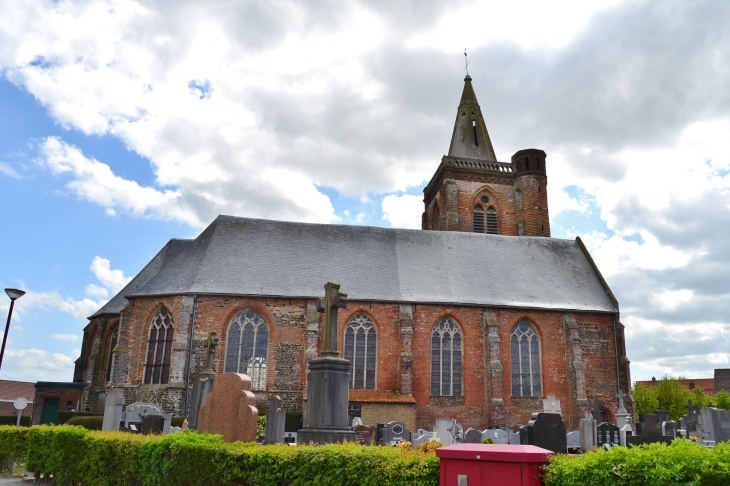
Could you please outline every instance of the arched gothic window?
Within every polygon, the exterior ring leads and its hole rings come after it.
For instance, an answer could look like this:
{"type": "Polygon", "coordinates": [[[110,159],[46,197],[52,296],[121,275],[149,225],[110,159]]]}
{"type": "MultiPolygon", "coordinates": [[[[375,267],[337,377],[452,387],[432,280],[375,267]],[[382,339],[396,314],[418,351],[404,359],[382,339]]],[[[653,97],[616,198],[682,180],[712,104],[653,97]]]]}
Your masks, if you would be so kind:
{"type": "Polygon", "coordinates": [[[431,396],[462,396],[462,334],[458,325],[449,317],[444,317],[435,326],[432,333],[431,362],[431,396]]]}
{"type": "Polygon", "coordinates": [[[511,361],[512,395],[516,397],[542,397],[541,360],[539,338],[533,326],[525,320],[521,320],[515,326],[511,334],[511,361]]]}
{"type": "Polygon", "coordinates": [[[252,309],[247,309],[237,313],[231,320],[228,331],[224,372],[230,372],[246,374],[252,379],[252,390],[266,390],[268,341],[269,335],[266,321],[262,315],[252,309]]]}
{"type": "Polygon", "coordinates": [[[167,384],[169,379],[169,374],[174,328],[173,320],[168,310],[163,307],[158,312],[153,319],[148,338],[144,377],[144,384],[167,384]]]}
{"type": "MultiPolygon", "coordinates": [[[[485,211],[482,204],[476,204],[473,210],[473,232],[477,233],[498,234],[498,228],[497,211],[493,206],[489,206],[485,211]]],[[[481,201],[486,204],[488,200],[487,196],[482,196],[481,201]]]]}
{"type": "Polygon", "coordinates": [[[377,335],[375,327],[371,319],[365,313],[357,313],[349,322],[345,330],[344,343],[344,357],[352,363],[352,371],[350,385],[350,389],[375,389],[377,335]]]}
{"type": "Polygon", "coordinates": [[[113,351],[117,344],[118,340],[119,330],[119,325],[112,331],[111,337],[109,341],[108,354],[107,364],[105,376],[105,381],[107,382],[111,381],[111,377],[113,362],[113,351]]]}

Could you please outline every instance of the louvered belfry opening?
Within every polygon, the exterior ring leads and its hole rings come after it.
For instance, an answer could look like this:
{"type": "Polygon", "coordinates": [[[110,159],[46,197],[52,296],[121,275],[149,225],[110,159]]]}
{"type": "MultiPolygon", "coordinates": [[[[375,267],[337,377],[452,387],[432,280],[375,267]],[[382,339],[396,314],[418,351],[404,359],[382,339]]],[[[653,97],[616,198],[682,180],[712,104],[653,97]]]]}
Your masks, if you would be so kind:
{"type": "Polygon", "coordinates": [[[497,212],[494,207],[490,206],[486,212],[486,232],[489,234],[498,234],[498,227],[497,212]]]}
{"type": "Polygon", "coordinates": [[[484,211],[481,205],[477,204],[474,208],[473,213],[473,232],[478,233],[484,233],[485,229],[485,216],[484,211]]]}
{"type": "Polygon", "coordinates": [[[167,384],[169,380],[169,374],[171,353],[174,329],[172,317],[167,309],[161,308],[153,319],[148,339],[144,377],[144,384],[167,384]]]}

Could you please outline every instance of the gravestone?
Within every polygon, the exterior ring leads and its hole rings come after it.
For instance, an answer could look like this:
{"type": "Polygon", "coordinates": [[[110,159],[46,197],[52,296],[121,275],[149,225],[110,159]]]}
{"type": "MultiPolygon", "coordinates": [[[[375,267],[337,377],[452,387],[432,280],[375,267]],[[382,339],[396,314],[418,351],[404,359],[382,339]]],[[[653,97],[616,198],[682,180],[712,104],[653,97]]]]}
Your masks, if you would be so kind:
{"type": "Polygon", "coordinates": [[[537,417],[532,426],[533,445],[558,453],[566,454],[567,450],[566,428],[561,416],[559,413],[538,413],[537,417]]]}
{"type": "Polygon", "coordinates": [[[688,413],[683,417],[684,421],[683,427],[686,431],[685,434],[687,437],[692,436],[698,436],[698,431],[700,410],[700,406],[692,404],[692,400],[689,400],[687,405],[684,407],[688,408],[688,413]]]}
{"type": "Polygon", "coordinates": [[[455,441],[455,434],[458,434],[458,428],[455,419],[445,419],[441,418],[436,420],[436,424],[434,430],[436,433],[436,437],[446,446],[452,445],[455,441]]]}
{"type": "Polygon", "coordinates": [[[362,445],[368,446],[372,444],[377,443],[377,428],[363,425],[359,425],[354,427],[355,436],[357,441],[362,445]]]}
{"type": "Polygon", "coordinates": [[[724,442],[730,440],[730,411],[719,409],[712,407],[700,408],[699,425],[703,441],[715,443],[724,442]]]}
{"type": "Polygon", "coordinates": [[[284,443],[287,444],[296,444],[297,440],[297,433],[295,432],[285,432],[284,439],[284,443]]]}
{"type": "Polygon", "coordinates": [[[510,432],[508,435],[509,440],[509,444],[516,445],[520,445],[520,433],[518,432],[510,432]]]}
{"type": "Polygon", "coordinates": [[[472,428],[468,428],[464,435],[464,443],[474,443],[474,444],[482,442],[482,432],[479,431],[472,428]]]}
{"type": "Polygon", "coordinates": [[[625,408],[624,403],[624,397],[626,396],[621,390],[616,396],[619,403],[619,407],[617,413],[615,414],[616,418],[616,425],[621,429],[625,425],[630,423],[630,416],[625,408]]]}
{"type": "Polygon", "coordinates": [[[657,414],[640,414],[640,421],[637,427],[638,436],[653,437],[658,437],[662,436],[661,422],[659,422],[657,414]]]}
{"type": "Polygon", "coordinates": [[[620,445],[620,428],[612,423],[606,422],[597,425],[596,438],[597,447],[604,447],[607,445],[609,448],[615,446],[620,445]]]}
{"type": "Polygon", "coordinates": [[[205,405],[206,397],[212,390],[216,375],[214,367],[214,361],[215,353],[219,340],[215,332],[210,332],[206,341],[206,364],[204,370],[194,382],[191,395],[191,404],[188,416],[188,427],[193,430],[197,430],[199,411],[205,405]]]}
{"type": "Polygon", "coordinates": [[[662,436],[669,437],[673,439],[677,437],[677,426],[675,422],[670,420],[671,421],[666,421],[662,422],[662,436]]]}
{"type": "Polygon", "coordinates": [[[162,433],[165,424],[165,420],[163,416],[159,415],[148,415],[144,417],[142,425],[142,433],[147,434],[158,434],[162,433]]]}
{"type": "Polygon", "coordinates": [[[572,431],[566,434],[566,440],[568,452],[575,454],[580,452],[581,448],[580,435],[580,430],[572,431]]]}
{"type": "Polygon", "coordinates": [[[591,412],[586,412],[585,417],[580,420],[580,438],[581,450],[584,452],[590,450],[596,446],[595,441],[595,426],[593,416],[591,412]]]}
{"type": "Polygon", "coordinates": [[[337,327],[338,310],[347,306],[347,294],[339,291],[341,285],[328,281],[325,287],[325,297],[317,299],[317,311],[324,314],[324,325],[323,348],[320,357],[309,360],[308,388],[306,410],[304,427],[298,431],[299,442],[305,444],[314,443],[319,444],[349,441],[354,442],[356,437],[350,426],[348,418],[349,390],[351,363],[347,360],[340,357],[337,348],[337,327]]]}
{"type": "Polygon", "coordinates": [[[362,418],[360,417],[354,417],[352,421],[352,425],[353,429],[354,427],[363,425],[362,418]]]}
{"type": "Polygon", "coordinates": [[[116,388],[112,388],[107,394],[105,402],[104,417],[102,427],[102,431],[119,430],[119,428],[123,411],[125,400],[122,389],[116,388]]]}
{"type": "Polygon", "coordinates": [[[663,409],[663,401],[662,397],[658,397],[659,407],[660,408],[654,412],[657,416],[657,421],[660,425],[664,422],[669,421],[669,411],[663,409]]]}
{"type": "Polygon", "coordinates": [[[411,443],[413,448],[417,447],[421,444],[429,441],[429,439],[433,438],[433,432],[427,431],[423,429],[417,429],[417,431],[411,434],[412,436],[411,443]]]}
{"type": "Polygon", "coordinates": [[[127,407],[123,415],[124,426],[131,429],[130,425],[134,425],[137,430],[143,430],[143,424],[145,417],[152,415],[162,416],[164,420],[162,433],[166,434],[169,433],[171,422],[172,414],[165,414],[161,408],[154,404],[145,402],[136,402],[127,406],[127,407]]]}
{"type": "Polygon", "coordinates": [[[281,407],[281,398],[277,395],[272,395],[269,400],[269,407],[266,418],[265,435],[265,444],[283,443],[284,439],[286,413],[281,407]]]}
{"type": "Polygon", "coordinates": [[[634,435],[634,432],[632,427],[631,424],[626,424],[620,428],[619,436],[620,440],[620,445],[623,446],[627,446],[627,437],[630,437],[634,435]]]}
{"type": "Polygon", "coordinates": [[[533,435],[533,430],[534,424],[537,419],[538,413],[533,413],[530,419],[527,424],[522,426],[517,429],[520,435],[520,445],[533,445],[534,438],[533,435]]]}
{"type": "Polygon", "coordinates": [[[482,432],[482,442],[488,438],[491,438],[495,444],[509,444],[509,440],[507,432],[500,428],[498,429],[487,429],[482,432]]]}
{"type": "Polygon", "coordinates": [[[382,431],[382,438],[381,445],[390,445],[406,441],[410,442],[411,434],[404,422],[393,421],[386,424],[382,431]]]}
{"type": "Polygon", "coordinates": [[[256,438],[258,419],[258,411],[255,406],[255,397],[251,390],[251,378],[245,374],[231,373],[224,373],[216,378],[212,391],[207,397],[205,405],[200,409],[198,424],[198,431],[222,435],[224,441],[231,442],[235,441],[254,442],[256,438]]]}
{"type": "Polygon", "coordinates": [[[543,400],[544,406],[544,413],[554,413],[561,414],[560,400],[557,400],[555,394],[548,394],[547,398],[543,400]]]}

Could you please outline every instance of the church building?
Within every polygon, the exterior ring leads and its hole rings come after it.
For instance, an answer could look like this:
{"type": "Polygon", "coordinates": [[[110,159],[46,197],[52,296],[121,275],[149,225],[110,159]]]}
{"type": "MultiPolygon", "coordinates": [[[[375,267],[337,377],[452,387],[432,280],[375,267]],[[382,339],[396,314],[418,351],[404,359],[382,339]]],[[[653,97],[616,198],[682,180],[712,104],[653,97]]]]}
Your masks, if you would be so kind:
{"type": "MultiPolygon", "coordinates": [[[[580,239],[566,240],[550,238],[545,151],[534,149],[520,150],[507,162],[498,162],[470,78],[467,74],[449,148],[424,191],[422,230],[300,223],[219,216],[195,239],[171,239],[128,285],[88,319],[73,381],[89,383],[83,393],[82,410],[103,411],[105,396],[111,388],[122,388],[127,404],[138,401],[154,402],[175,416],[188,414],[193,380],[204,370],[208,333],[215,332],[220,339],[214,364],[216,373],[237,372],[250,375],[259,408],[266,408],[270,394],[279,395],[287,411],[305,410],[308,362],[322,350],[323,320],[315,305],[328,281],[338,282],[350,303],[339,311],[338,350],[352,365],[349,398],[350,413],[369,425],[399,419],[411,428],[431,429],[438,418],[454,418],[465,427],[483,428],[494,425],[511,428],[527,422],[533,412],[543,411],[543,400],[552,394],[559,400],[568,430],[576,429],[594,394],[604,400],[604,421],[617,412],[617,392],[630,393],[630,373],[618,303],[580,239]]],[[[626,406],[633,415],[631,399],[626,406]]]]}

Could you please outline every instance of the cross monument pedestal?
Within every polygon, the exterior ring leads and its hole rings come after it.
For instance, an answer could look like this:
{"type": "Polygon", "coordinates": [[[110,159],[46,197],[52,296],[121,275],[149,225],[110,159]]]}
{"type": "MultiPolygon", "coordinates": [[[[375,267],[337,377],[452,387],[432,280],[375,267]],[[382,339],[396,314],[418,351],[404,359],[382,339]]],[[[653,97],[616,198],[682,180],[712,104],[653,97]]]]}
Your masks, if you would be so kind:
{"type": "Polygon", "coordinates": [[[353,442],[357,441],[355,432],[350,428],[348,422],[349,384],[351,365],[349,361],[340,357],[337,348],[337,319],[338,309],[347,307],[347,294],[339,291],[340,284],[329,282],[325,286],[325,297],[317,299],[317,311],[325,314],[324,339],[322,357],[313,359],[309,363],[307,404],[304,427],[297,432],[297,442],[305,444],[310,443],[322,444],[348,441],[353,442]]]}

